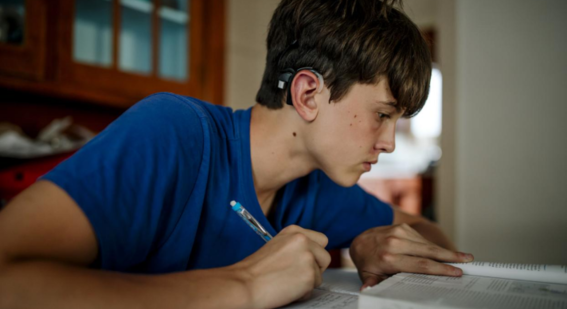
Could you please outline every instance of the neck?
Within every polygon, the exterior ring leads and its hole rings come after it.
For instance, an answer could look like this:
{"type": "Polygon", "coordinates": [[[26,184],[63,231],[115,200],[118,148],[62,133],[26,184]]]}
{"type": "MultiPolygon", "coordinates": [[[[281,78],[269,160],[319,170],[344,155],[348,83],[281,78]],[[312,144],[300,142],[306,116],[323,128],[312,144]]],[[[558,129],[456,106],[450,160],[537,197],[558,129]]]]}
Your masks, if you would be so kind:
{"type": "Polygon", "coordinates": [[[271,110],[257,103],[252,109],[250,129],[251,156],[254,184],[258,200],[265,214],[269,213],[277,191],[290,182],[308,174],[315,169],[315,165],[305,148],[304,144],[305,140],[301,133],[302,124],[292,108],[288,106],[277,110],[271,110]]]}

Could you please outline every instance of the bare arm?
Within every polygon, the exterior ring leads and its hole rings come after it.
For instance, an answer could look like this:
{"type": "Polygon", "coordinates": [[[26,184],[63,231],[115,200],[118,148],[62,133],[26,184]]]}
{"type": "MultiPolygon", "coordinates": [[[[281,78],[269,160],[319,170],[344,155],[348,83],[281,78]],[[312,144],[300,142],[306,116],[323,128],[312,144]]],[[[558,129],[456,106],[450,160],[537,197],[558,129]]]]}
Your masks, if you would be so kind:
{"type": "Polygon", "coordinates": [[[98,247],[95,235],[88,220],[73,200],[62,190],[50,182],[40,181],[15,198],[0,214],[0,308],[179,308],[246,308],[279,306],[300,298],[320,283],[320,274],[328,265],[328,256],[323,248],[327,241],[324,235],[296,227],[283,231],[260,250],[243,261],[228,267],[204,270],[187,271],[162,275],[139,275],[97,270],[86,268],[96,259],[98,247]],[[262,299],[270,288],[275,290],[285,284],[290,285],[288,290],[280,290],[278,295],[272,294],[270,299],[262,299]],[[304,257],[301,261],[289,257],[299,255],[304,257]]]}
{"type": "Polygon", "coordinates": [[[135,275],[95,270],[85,268],[95,260],[98,248],[96,238],[88,220],[72,199],[62,190],[50,182],[42,181],[31,187],[12,201],[0,214],[0,251],[2,258],[0,265],[0,308],[86,308],[90,307],[97,308],[163,307],[176,308],[186,307],[190,304],[200,308],[215,307],[242,307],[250,301],[241,277],[229,268],[177,273],[158,276],[135,275]],[[224,297],[212,297],[222,292],[224,297]]]}
{"type": "Polygon", "coordinates": [[[232,272],[228,269],[212,269],[153,276],[143,275],[132,275],[87,269],[55,262],[37,260],[32,260],[6,263],[2,268],[2,278],[0,282],[0,308],[246,308],[250,301],[244,282],[237,272],[232,272]]]}

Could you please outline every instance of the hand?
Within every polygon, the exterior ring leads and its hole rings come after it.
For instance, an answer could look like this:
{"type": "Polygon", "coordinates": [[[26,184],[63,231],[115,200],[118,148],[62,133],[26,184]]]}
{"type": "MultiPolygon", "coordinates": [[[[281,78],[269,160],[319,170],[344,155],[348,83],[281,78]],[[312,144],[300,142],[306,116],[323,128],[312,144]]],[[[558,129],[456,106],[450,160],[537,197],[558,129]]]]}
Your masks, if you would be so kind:
{"type": "Polygon", "coordinates": [[[354,263],[357,267],[361,279],[363,283],[361,290],[369,286],[373,286],[393,274],[400,272],[407,272],[436,275],[455,276],[461,276],[463,270],[440,262],[451,262],[456,263],[469,262],[475,259],[472,255],[445,249],[425,239],[407,224],[371,228],[354,239],[350,248],[350,253],[354,263]]]}
{"type": "Polygon", "coordinates": [[[270,241],[255,253],[233,266],[244,275],[245,280],[251,299],[252,308],[269,308],[278,307],[292,302],[299,299],[309,297],[312,289],[320,285],[322,281],[322,274],[330,262],[330,254],[323,248],[328,244],[328,239],[324,234],[293,225],[285,228],[270,241]]]}

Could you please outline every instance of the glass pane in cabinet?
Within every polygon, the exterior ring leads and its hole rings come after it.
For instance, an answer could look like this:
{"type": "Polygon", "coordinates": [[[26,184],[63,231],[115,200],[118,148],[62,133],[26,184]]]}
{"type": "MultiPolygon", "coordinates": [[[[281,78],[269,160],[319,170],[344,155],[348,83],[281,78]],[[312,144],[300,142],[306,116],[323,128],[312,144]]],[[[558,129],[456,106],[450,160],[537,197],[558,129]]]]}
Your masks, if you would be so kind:
{"type": "Polygon", "coordinates": [[[108,0],[75,0],[75,16],[73,32],[73,56],[76,61],[101,66],[112,66],[112,50],[113,46],[112,35],[112,1],[108,0]]]}
{"type": "Polygon", "coordinates": [[[145,74],[151,73],[152,67],[152,17],[153,5],[151,0],[120,0],[121,6],[121,26],[119,38],[119,70],[145,74]]]}
{"type": "Polygon", "coordinates": [[[0,0],[0,43],[19,45],[23,43],[24,37],[25,13],[25,0],[0,0]]]}
{"type": "Polygon", "coordinates": [[[158,14],[160,18],[159,67],[159,76],[163,78],[183,81],[187,79],[188,75],[188,67],[189,49],[188,42],[189,20],[188,0],[161,0],[162,6],[158,9],[158,14]]]}

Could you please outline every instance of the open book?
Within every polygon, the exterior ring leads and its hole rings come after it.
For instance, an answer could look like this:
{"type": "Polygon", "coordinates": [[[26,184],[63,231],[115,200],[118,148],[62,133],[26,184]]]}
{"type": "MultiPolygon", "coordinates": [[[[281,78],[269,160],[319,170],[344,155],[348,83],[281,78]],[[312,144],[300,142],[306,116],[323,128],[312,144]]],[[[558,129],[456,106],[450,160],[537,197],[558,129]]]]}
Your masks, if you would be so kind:
{"type": "Polygon", "coordinates": [[[441,308],[480,308],[511,309],[532,308],[536,309],[545,308],[567,308],[567,266],[473,262],[472,263],[450,264],[463,269],[464,275],[460,278],[414,274],[402,273],[395,275],[375,286],[364,290],[360,295],[358,309],[366,309],[394,308],[401,309],[407,308],[418,309],[441,308]]]}
{"type": "Polygon", "coordinates": [[[474,262],[473,263],[451,264],[462,269],[464,274],[461,278],[401,273],[393,276],[373,287],[360,292],[361,283],[356,270],[328,269],[323,275],[323,284],[312,292],[311,300],[291,304],[283,308],[304,309],[326,308],[335,309],[343,308],[352,309],[388,309],[393,308],[397,309],[462,308],[493,308],[504,309],[511,308],[518,309],[537,308],[567,308],[567,266],[474,262]]]}

